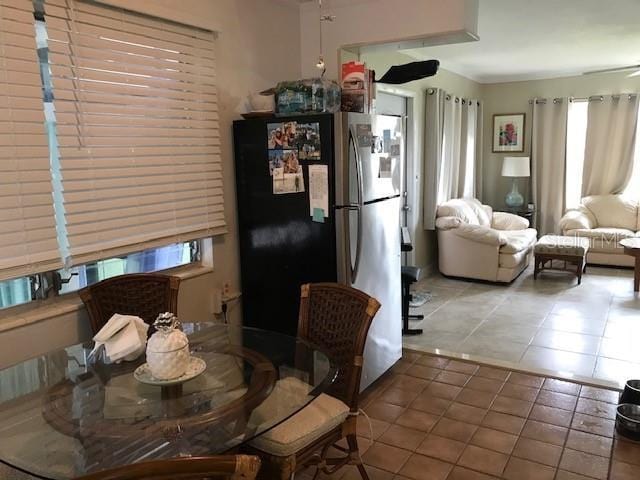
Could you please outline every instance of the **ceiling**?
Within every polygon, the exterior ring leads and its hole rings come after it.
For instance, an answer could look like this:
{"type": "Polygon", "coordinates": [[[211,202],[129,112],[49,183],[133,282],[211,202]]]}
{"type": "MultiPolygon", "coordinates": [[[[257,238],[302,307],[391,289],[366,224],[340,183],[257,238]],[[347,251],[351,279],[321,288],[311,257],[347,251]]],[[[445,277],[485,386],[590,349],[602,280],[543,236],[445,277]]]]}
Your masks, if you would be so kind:
{"type": "Polygon", "coordinates": [[[478,34],[481,40],[468,43],[417,48],[402,51],[417,59],[439,59],[443,68],[482,83],[494,83],[578,75],[588,71],[631,65],[640,64],[640,0],[479,0],[478,34]]]}

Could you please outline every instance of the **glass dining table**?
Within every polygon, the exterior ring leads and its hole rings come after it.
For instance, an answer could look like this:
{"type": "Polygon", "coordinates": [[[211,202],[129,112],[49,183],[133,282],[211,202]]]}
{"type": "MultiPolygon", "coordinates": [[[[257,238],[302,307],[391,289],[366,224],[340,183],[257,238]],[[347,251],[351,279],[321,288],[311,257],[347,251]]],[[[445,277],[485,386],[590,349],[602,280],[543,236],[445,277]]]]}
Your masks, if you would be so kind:
{"type": "Polygon", "coordinates": [[[160,386],[139,383],[132,373],[144,362],[144,354],[138,361],[109,364],[89,356],[92,344],[77,344],[21,363],[0,371],[0,462],[39,478],[54,480],[71,479],[88,473],[148,460],[185,456],[213,455],[231,451],[284,421],[302,409],[317,396],[331,388],[336,372],[327,357],[317,348],[299,339],[269,331],[209,323],[183,323],[183,329],[189,338],[191,353],[205,361],[207,367],[201,375],[180,385],[160,386]]]}

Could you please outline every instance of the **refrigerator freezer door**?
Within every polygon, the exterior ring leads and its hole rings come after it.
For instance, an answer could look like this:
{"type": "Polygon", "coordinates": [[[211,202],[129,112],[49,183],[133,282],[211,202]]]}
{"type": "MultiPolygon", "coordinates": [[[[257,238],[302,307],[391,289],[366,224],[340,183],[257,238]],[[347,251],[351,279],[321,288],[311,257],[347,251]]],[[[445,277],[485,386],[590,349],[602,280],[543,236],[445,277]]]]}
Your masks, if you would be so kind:
{"type": "Polygon", "coordinates": [[[404,154],[404,145],[401,119],[397,117],[348,113],[345,124],[349,131],[343,133],[344,138],[348,138],[349,134],[356,139],[360,176],[350,175],[350,183],[360,182],[360,187],[362,191],[362,202],[366,203],[399,195],[401,186],[401,160],[404,154]]]}
{"type": "MultiPolygon", "coordinates": [[[[381,302],[381,307],[373,320],[366,343],[361,389],[365,388],[369,385],[401,358],[402,351],[401,320],[401,265],[399,216],[400,200],[398,197],[362,206],[361,217],[362,238],[359,267],[352,286],[367,293],[381,302]]],[[[351,235],[356,235],[352,228],[351,235]]]]}

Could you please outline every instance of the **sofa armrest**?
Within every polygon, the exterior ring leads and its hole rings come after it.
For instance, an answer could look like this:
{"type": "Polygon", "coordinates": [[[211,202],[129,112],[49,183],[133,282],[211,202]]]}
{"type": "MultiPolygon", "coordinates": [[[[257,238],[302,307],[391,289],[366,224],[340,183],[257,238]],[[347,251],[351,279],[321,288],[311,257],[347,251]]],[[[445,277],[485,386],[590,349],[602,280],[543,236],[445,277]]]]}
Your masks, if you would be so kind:
{"type": "Polygon", "coordinates": [[[494,212],[492,219],[492,228],[505,231],[508,230],[526,230],[529,226],[529,221],[525,218],[521,217],[517,215],[506,212],[494,212]]]}
{"type": "Polygon", "coordinates": [[[449,230],[455,228],[457,228],[464,223],[461,218],[453,216],[444,216],[442,217],[438,217],[435,224],[437,229],[445,230],[449,230]]]}
{"type": "Polygon", "coordinates": [[[594,217],[585,207],[581,206],[576,209],[568,210],[559,222],[559,226],[562,232],[565,232],[570,230],[587,229],[592,229],[597,227],[597,223],[594,217]]]}
{"type": "Polygon", "coordinates": [[[475,242],[495,246],[500,246],[507,243],[497,230],[488,227],[468,224],[463,224],[459,227],[452,230],[453,233],[458,236],[475,242]]]}

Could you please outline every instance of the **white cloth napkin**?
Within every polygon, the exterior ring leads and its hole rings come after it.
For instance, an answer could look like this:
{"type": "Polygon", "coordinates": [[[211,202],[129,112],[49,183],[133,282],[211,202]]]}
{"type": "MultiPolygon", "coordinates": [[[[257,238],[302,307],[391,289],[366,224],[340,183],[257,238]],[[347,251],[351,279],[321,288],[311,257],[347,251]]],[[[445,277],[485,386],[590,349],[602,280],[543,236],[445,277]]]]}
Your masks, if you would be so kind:
{"type": "Polygon", "coordinates": [[[93,338],[95,344],[92,354],[98,350],[100,346],[104,345],[108,363],[116,363],[125,360],[129,361],[134,360],[144,353],[146,348],[148,325],[138,316],[114,314],[98,333],[93,338]]]}

